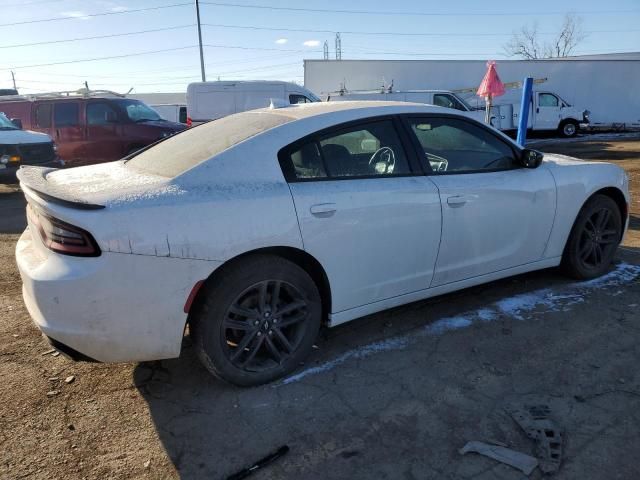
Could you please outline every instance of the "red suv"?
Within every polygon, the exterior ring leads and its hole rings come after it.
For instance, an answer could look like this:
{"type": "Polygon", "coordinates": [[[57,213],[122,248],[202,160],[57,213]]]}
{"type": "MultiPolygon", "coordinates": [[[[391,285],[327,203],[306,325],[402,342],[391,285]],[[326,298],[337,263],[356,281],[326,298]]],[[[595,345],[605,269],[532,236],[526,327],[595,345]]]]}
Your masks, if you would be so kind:
{"type": "Polygon", "coordinates": [[[58,155],[70,166],[83,165],[117,160],[139,149],[186,128],[181,124],[164,120],[152,109],[141,101],[127,98],[60,96],[0,98],[0,109],[9,117],[19,121],[24,128],[49,134],[58,147],[58,155]]]}

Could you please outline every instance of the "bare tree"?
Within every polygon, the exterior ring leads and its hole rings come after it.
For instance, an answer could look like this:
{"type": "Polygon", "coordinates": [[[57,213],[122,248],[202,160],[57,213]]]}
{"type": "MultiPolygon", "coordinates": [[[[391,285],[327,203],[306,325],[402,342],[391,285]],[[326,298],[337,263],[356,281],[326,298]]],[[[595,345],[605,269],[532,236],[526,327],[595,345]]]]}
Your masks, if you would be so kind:
{"type": "Polygon", "coordinates": [[[509,42],[504,45],[505,52],[510,56],[518,56],[525,59],[535,59],[561,57],[569,56],[580,42],[587,38],[582,28],[582,19],[572,14],[567,14],[564,19],[560,32],[550,41],[544,42],[540,40],[540,35],[537,22],[535,22],[530,26],[524,26],[519,32],[515,33],[509,42]]]}

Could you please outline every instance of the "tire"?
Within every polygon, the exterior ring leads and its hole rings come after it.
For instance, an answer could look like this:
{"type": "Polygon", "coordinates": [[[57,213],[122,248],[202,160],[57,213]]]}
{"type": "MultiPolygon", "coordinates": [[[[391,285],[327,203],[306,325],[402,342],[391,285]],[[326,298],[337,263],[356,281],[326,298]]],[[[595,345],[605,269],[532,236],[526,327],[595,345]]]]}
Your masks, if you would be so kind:
{"type": "Polygon", "coordinates": [[[579,124],[573,120],[569,120],[561,123],[558,129],[559,133],[562,137],[568,138],[576,136],[579,130],[579,124]]]}
{"type": "Polygon", "coordinates": [[[267,255],[253,255],[224,271],[211,284],[207,285],[190,321],[190,329],[198,356],[207,370],[220,379],[238,386],[253,386],[270,382],[293,371],[311,351],[321,325],[322,309],[320,294],[312,278],[301,268],[294,263],[280,257],[267,255]]]}
{"type": "Polygon", "coordinates": [[[622,236],[622,219],[620,209],[614,200],[607,196],[598,194],[589,199],[579,213],[573,226],[563,254],[562,267],[565,273],[574,278],[582,280],[595,278],[602,275],[608,271],[622,236]]]}

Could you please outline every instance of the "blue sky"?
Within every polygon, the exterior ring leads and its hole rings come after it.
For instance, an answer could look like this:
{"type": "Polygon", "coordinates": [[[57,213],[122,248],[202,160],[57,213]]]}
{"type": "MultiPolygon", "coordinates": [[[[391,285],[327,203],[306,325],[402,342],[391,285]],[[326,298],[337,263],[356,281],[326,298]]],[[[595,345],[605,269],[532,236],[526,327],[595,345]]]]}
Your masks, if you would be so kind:
{"type": "MultiPolygon", "coordinates": [[[[482,9],[479,1],[435,2],[400,0],[389,2],[318,0],[299,1],[233,0],[200,0],[213,3],[201,7],[208,79],[277,79],[302,82],[304,58],[322,58],[322,46],[325,40],[329,42],[331,58],[334,54],[334,32],[342,32],[343,59],[409,58],[504,59],[503,46],[514,30],[536,21],[545,38],[559,29],[565,12],[574,12],[581,17],[587,36],[575,53],[599,53],[640,50],[640,2],[636,0],[613,0],[606,2],[591,0],[540,1],[530,3],[495,0],[482,9]],[[237,5],[256,5],[324,10],[315,12],[243,7],[237,5]],[[393,15],[337,12],[336,10],[393,11],[393,15]],[[426,36],[393,35],[412,32],[430,34],[426,36]],[[367,35],[346,32],[379,33],[367,35]]],[[[1,0],[0,88],[11,86],[10,68],[15,71],[18,86],[23,93],[79,88],[86,79],[92,88],[106,88],[123,92],[132,87],[138,92],[184,91],[188,82],[200,79],[194,6],[187,0],[1,0]],[[170,30],[69,42],[24,46],[17,45],[154,30],[166,28],[170,30]],[[175,50],[127,57],[54,65],[42,65],[165,50],[175,50]],[[132,10],[182,3],[187,5],[136,12],[132,10]],[[65,20],[39,21],[63,16],[65,20]],[[83,14],[109,14],[87,18],[83,14]]]]}

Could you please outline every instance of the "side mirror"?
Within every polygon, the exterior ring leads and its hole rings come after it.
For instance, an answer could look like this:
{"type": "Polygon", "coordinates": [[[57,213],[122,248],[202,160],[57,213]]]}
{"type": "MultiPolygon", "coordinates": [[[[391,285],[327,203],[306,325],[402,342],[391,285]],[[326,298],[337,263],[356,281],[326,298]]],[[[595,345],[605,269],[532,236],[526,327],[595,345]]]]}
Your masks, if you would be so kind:
{"type": "Polygon", "coordinates": [[[16,127],[22,130],[23,128],[22,122],[21,119],[16,118],[12,118],[11,121],[16,127]]]}
{"type": "Polygon", "coordinates": [[[521,165],[527,168],[537,168],[542,162],[544,155],[540,152],[535,150],[529,149],[525,149],[521,152],[520,161],[521,165]]]}

